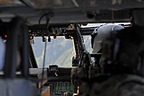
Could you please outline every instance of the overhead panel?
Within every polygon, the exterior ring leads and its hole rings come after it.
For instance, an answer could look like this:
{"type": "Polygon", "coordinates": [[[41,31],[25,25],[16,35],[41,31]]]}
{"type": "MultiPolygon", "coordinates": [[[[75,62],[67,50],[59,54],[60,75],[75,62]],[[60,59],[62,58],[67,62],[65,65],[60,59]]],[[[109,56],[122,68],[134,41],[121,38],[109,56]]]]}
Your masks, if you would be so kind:
{"type": "Polygon", "coordinates": [[[23,0],[23,2],[24,2],[30,6],[37,9],[48,9],[63,8],[83,8],[81,9],[89,8],[104,9],[118,9],[123,8],[121,9],[128,8],[144,8],[144,0],[23,0]]]}
{"type": "Polygon", "coordinates": [[[18,0],[0,0],[0,7],[15,6],[19,6],[24,5],[23,3],[18,0]]]}
{"type": "Polygon", "coordinates": [[[33,7],[37,9],[41,9],[54,8],[68,8],[75,7],[76,6],[73,1],[76,1],[74,0],[23,0],[24,2],[33,7]]]}
{"type": "Polygon", "coordinates": [[[6,4],[14,2],[11,0],[0,0],[0,4],[6,4]]]}

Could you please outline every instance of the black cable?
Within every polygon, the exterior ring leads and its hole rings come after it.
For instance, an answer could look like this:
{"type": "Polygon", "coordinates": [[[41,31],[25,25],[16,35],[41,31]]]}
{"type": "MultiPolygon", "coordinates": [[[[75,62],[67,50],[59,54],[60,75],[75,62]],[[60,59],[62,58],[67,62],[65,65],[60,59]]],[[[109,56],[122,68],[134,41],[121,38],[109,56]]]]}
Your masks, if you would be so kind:
{"type": "MultiPolygon", "coordinates": [[[[46,52],[47,44],[47,40],[45,40],[45,44],[44,51],[43,61],[42,72],[41,82],[40,86],[41,84],[40,91],[40,95],[42,92],[42,86],[43,82],[44,78],[43,80],[44,76],[44,70],[46,57],[46,52]]],[[[49,23],[50,19],[48,15],[48,13],[47,13],[43,15],[42,15],[39,20],[39,25],[41,22],[42,18],[46,17],[46,31],[45,29],[46,33],[49,26],[49,23]]],[[[45,38],[45,37],[44,36],[44,38],[45,38]]]]}
{"type": "Polygon", "coordinates": [[[46,18],[46,23],[50,23],[48,22],[47,22],[49,19],[49,13],[44,13],[46,14],[43,14],[40,18],[38,23],[41,24],[41,21],[45,16],[46,18]]]}
{"type": "Polygon", "coordinates": [[[44,78],[44,70],[46,57],[46,52],[47,44],[47,40],[45,40],[45,42],[44,53],[43,60],[42,73],[41,84],[40,91],[40,95],[42,92],[42,85],[44,78]]]}

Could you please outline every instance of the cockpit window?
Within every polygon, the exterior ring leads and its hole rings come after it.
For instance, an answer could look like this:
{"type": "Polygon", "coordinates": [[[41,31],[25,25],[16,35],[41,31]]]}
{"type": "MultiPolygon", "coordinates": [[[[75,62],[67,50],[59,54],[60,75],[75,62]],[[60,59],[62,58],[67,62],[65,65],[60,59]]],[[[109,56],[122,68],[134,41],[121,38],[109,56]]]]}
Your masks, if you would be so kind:
{"type": "MultiPolygon", "coordinates": [[[[45,67],[48,67],[50,65],[58,65],[60,67],[72,67],[72,57],[75,56],[75,51],[74,47],[73,40],[65,39],[65,37],[63,36],[59,37],[58,37],[55,39],[51,38],[51,43],[50,41],[49,43],[47,39],[46,55],[45,67]]],[[[45,42],[42,41],[42,37],[35,37],[34,40],[34,44],[32,44],[32,46],[36,60],[37,63],[39,68],[42,68],[43,64],[44,56],[44,52],[45,42]]],[[[84,43],[87,51],[91,53],[92,50],[91,45],[91,36],[83,36],[84,40],[84,43]]]]}
{"type": "Polygon", "coordinates": [[[88,36],[83,36],[84,40],[85,47],[88,52],[91,53],[92,53],[92,49],[91,40],[91,35],[86,35],[88,36]]]}
{"type": "MultiPolygon", "coordinates": [[[[58,65],[60,67],[71,67],[72,65],[72,58],[75,54],[73,43],[73,41],[68,39],[66,39],[62,36],[63,37],[58,37],[55,39],[51,38],[51,42],[48,42],[47,40],[46,55],[45,67],[48,67],[50,65],[58,65]]],[[[42,68],[43,65],[44,53],[45,42],[42,41],[42,37],[35,37],[34,40],[34,44],[32,44],[32,47],[34,51],[34,54],[36,58],[37,63],[39,68],[42,68]]]]}

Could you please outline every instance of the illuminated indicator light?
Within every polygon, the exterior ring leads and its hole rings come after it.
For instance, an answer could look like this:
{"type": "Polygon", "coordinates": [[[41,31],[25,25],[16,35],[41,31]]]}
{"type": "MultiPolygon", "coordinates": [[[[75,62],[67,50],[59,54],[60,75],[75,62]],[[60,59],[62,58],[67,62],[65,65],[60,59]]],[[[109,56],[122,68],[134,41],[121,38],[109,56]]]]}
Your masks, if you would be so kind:
{"type": "Polygon", "coordinates": [[[4,38],[8,38],[8,35],[4,35],[4,38]]]}

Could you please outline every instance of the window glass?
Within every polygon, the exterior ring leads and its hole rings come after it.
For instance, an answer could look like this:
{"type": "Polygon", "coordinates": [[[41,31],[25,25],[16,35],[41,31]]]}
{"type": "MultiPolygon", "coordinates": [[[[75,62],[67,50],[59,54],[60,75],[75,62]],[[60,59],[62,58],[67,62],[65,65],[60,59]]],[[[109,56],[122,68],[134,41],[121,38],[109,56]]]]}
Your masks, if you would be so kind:
{"type": "MultiPolygon", "coordinates": [[[[71,67],[72,65],[72,58],[75,54],[73,53],[75,53],[74,49],[73,42],[72,40],[66,39],[62,36],[63,37],[58,37],[55,39],[51,39],[51,42],[47,42],[46,52],[45,67],[48,67],[50,65],[58,65],[60,67],[71,67]]],[[[34,44],[32,44],[32,46],[34,51],[34,55],[35,55],[38,66],[40,68],[42,67],[43,63],[44,52],[45,42],[42,41],[42,37],[35,37],[34,40],[34,44]]]]}

